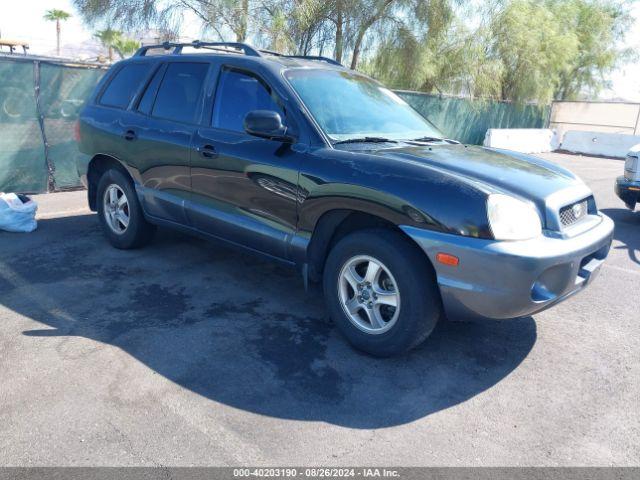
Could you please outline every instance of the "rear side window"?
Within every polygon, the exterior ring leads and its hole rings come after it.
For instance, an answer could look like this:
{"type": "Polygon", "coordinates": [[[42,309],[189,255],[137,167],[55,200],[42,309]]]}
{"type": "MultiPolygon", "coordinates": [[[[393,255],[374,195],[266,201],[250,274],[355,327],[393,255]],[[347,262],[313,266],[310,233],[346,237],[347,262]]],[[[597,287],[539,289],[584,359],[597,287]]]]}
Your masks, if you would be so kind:
{"type": "Polygon", "coordinates": [[[249,74],[232,70],[223,70],[218,85],[215,98],[212,122],[212,127],[241,132],[244,132],[243,121],[248,112],[255,110],[268,110],[275,111],[280,114],[284,123],[284,113],[280,107],[273,98],[268,88],[256,77],[249,74]]]}
{"type": "Polygon", "coordinates": [[[140,63],[136,64],[131,64],[123,66],[115,75],[104,91],[100,100],[100,104],[113,107],[125,109],[128,105],[136,91],[149,71],[151,65],[147,63],[140,63]]]}
{"type": "Polygon", "coordinates": [[[194,122],[204,81],[210,64],[204,63],[189,63],[181,62],[169,64],[157,94],[152,112],[153,116],[180,122],[194,122]]]}
{"type": "Polygon", "coordinates": [[[159,85],[163,77],[164,68],[160,67],[155,73],[151,81],[147,87],[142,97],[138,106],[138,111],[147,115],[149,115],[153,106],[155,100],[159,85]]]}

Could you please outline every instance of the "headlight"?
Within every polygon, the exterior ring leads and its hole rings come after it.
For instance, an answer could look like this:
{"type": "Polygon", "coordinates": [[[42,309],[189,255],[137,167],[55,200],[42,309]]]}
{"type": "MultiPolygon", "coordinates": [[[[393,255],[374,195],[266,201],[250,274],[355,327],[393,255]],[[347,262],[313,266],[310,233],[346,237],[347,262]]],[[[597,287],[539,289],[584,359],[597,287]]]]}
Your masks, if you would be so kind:
{"type": "Polygon", "coordinates": [[[523,240],[533,238],[540,235],[542,228],[540,218],[534,206],[507,195],[499,194],[490,194],[487,201],[488,219],[491,230],[496,240],[523,240]]]}

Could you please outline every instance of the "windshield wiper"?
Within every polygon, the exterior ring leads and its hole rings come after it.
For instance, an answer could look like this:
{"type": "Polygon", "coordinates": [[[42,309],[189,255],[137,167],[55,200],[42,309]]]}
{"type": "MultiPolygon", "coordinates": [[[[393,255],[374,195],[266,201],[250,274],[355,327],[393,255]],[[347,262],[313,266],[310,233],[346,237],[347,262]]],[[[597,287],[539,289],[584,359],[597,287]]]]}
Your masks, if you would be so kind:
{"type": "Polygon", "coordinates": [[[438,137],[434,137],[427,136],[409,140],[411,141],[420,142],[446,142],[452,144],[459,144],[460,142],[450,139],[438,137]]]}
{"type": "Polygon", "coordinates": [[[360,137],[358,138],[354,138],[342,140],[335,142],[334,141],[334,145],[340,144],[353,143],[399,143],[395,140],[382,137],[360,137]]]}

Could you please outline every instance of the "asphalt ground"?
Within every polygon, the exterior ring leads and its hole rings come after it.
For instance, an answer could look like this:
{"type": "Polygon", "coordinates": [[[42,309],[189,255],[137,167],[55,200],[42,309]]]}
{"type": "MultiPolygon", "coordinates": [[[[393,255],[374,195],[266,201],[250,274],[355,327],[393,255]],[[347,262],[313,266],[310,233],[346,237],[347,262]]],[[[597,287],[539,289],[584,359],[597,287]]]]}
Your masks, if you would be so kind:
{"type": "Polygon", "coordinates": [[[527,466],[640,465],[640,213],[629,213],[613,193],[613,181],[624,169],[620,160],[549,154],[548,158],[572,169],[593,188],[600,209],[613,218],[617,226],[612,251],[598,278],[586,291],[547,311],[521,320],[442,323],[420,348],[401,358],[378,360],[351,350],[328,320],[319,291],[306,292],[296,272],[209,242],[161,229],[152,245],[140,251],[121,251],[111,248],[101,235],[96,216],[86,209],[85,191],[39,196],[39,228],[31,234],[0,233],[0,466],[142,465],[146,466],[231,465],[527,466]]]}

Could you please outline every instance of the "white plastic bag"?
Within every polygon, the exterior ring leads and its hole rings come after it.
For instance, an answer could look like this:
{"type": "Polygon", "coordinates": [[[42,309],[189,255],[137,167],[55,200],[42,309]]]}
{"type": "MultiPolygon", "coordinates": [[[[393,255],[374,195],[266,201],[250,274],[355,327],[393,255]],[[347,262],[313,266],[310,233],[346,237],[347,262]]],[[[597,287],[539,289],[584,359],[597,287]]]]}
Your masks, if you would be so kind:
{"type": "Polygon", "coordinates": [[[0,230],[12,232],[31,232],[36,229],[37,223],[35,219],[35,215],[37,208],[37,203],[30,199],[23,203],[22,199],[17,195],[13,193],[0,193],[0,230]]]}

